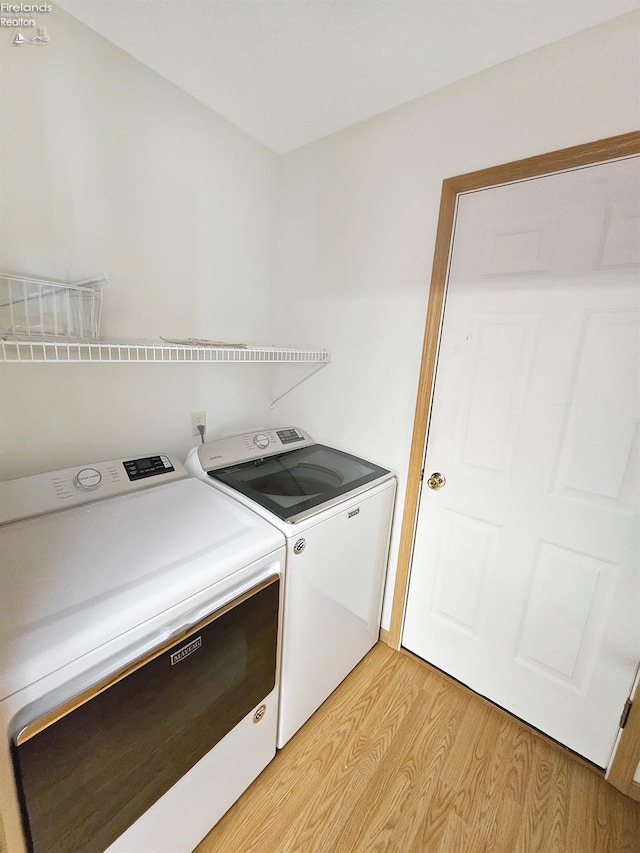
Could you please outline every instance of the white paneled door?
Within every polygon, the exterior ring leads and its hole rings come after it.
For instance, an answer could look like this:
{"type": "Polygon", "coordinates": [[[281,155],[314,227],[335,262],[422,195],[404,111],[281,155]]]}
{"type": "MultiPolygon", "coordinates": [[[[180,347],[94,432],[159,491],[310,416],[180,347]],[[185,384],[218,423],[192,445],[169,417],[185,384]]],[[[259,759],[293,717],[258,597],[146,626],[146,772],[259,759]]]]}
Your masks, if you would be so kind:
{"type": "Polygon", "coordinates": [[[402,645],[601,767],[608,763],[640,654],[639,483],[640,305],[640,158],[630,158],[464,194],[459,197],[402,645]]]}

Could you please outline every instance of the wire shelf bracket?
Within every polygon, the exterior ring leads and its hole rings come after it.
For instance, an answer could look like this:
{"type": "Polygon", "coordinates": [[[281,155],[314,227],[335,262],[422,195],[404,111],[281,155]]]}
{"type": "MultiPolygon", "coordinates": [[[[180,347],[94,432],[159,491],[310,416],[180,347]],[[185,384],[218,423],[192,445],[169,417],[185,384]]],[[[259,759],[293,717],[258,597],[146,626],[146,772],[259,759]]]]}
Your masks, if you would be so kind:
{"type": "Polygon", "coordinates": [[[307,374],[291,385],[270,401],[270,408],[273,409],[276,403],[293,390],[306,381],[323,368],[327,366],[328,361],[324,361],[314,366],[307,374]]]}

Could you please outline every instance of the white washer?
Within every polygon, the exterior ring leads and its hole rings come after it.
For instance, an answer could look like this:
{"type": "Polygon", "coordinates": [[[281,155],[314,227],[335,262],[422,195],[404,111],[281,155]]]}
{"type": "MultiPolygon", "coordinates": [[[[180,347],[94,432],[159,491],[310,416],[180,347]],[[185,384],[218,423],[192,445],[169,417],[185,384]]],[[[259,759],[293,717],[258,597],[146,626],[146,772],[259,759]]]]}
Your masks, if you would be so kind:
{"type": "Polygon", "coordinates": [[[347,453],[317,443],[300,428],[290,427],[243,434],[202,444],[189,453],[185,468],[262,515],[287,537],[287,552],[278,747],[283,746],[347,675],[378,640],[383,591],[397,478],[390,471],[347,453]]]}
{"type": "Polygon", "coordinates": [[[255,514],[188,475],[180,464],[164,456],[117,460],[0,483],[0,727],[0,849],[13,853],[91,851],[178,853],[190,851],[275,755],[278,699],[281,581],[285,555],[283,535],[255,514]]]}

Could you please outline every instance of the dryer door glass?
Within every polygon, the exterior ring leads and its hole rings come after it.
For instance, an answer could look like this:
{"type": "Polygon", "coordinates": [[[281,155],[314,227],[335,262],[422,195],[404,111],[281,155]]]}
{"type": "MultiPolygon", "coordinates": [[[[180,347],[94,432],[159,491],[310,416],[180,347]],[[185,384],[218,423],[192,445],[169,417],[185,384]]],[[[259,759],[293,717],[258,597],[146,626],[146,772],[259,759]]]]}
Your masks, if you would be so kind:
{"type": "Polygon", "coordinates": [[[214,613],[183,633],[180,639],[168,642],[68,702],[24,727],[13,739],[14,767],[24,809],[25,834],[34,853],[99,853],[111,844],[244,718],[272,692],[276,678],[279,595],[279,579],[275,576],[214,613]]]}

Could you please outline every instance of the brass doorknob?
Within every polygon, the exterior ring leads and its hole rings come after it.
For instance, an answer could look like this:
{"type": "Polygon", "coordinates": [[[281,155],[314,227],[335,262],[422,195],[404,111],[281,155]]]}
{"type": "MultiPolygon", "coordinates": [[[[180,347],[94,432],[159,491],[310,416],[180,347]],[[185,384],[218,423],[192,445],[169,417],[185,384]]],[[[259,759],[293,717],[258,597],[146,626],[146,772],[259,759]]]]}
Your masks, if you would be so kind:
{"type": "Polygon", "coordinates": [[[446,482],[444,475],[438,472],[434,472],[427,480],[427,484],[430,489],[437,490],[443,488],[446,482]]]}

